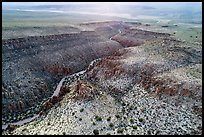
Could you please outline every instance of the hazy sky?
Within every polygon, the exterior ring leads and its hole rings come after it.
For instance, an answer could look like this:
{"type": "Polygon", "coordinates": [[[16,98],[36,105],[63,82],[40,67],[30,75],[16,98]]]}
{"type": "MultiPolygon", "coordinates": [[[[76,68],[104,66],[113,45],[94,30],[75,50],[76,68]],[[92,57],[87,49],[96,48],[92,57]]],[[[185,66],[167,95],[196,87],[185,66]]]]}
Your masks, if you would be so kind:
{"type": "Polygon", "coordinates": [[[3,2],[2,6],[3,5],[7,5],[6,6],[10,5],[10,6],[25,5],[30,5],[28,6],[32,5],[34,6],[35,5],[60,5],[75,4],[118,4],[125,5],[140,4],[137,2],[3,2]]]}
{"type": "Polygon", "coordinates": [[[139,15],[150,15],[155,16],[164,15],[175,16],[179,18],[181,18],[184,14],[187,18],[190,14],[192,16],[188,18],[195,18],[195,12],[198,17],[201,18],[202,14],[202,2],[2,2],[2,9],[4,10],[8,9],[9,10],[22,10],[40,12],[50,12],[67,13],[71,13],[75,12],[82,14],[89,14],[117,16],[128,18],[132,18],[139,15]],[[31,7],[33,6],[37,6],[40,5],[52,5],[54,6],[40,7],[31,7]],[[130,5],[139,5],[137,6],[128,6],[130,5]],[[63,5],[61,6],[56,6],[55,8],[55,5],[63,5]],[[65,6],[67,5],[72,5],[70,6],[65,6]],[[73,5],[78,5],[76,6],[71,6],[73,5]],[[153,9],[155,10],[150,10],[153,9]]]}
{"type": "Polygon", "coordinates": [[[5,6],[14,6],[25,5],[23,6],[30,5],[28,6],[33,5],[33,6],[38,5],[60,5],[75,4],[105,4],[109,5],[113,4],[122,5],[133,5],[146,4],[148,7],[149,3],[150,5],[155,4],[163,5],[164,3],[165,5],[172,4],[202,4],[202,2],[144,2],[146,3],[142,2],[2,2],[2,5],[5,6]]]}

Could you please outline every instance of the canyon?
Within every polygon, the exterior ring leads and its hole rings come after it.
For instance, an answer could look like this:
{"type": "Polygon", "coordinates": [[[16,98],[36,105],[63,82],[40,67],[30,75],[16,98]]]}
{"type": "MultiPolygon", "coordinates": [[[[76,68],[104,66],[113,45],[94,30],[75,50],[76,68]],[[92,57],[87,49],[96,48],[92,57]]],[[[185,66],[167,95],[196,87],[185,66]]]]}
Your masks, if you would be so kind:
{"type": "Polygon", "coordinates": [[[201,76],[202,70],[202,43],[191,43],[177,39],[171,34],[141,29],[142,26],[149,27],[141,23],[131,23],[120,21],[106,21],[108,22],[81,23],[74,31],[80,31],[61,34],[30,36],[20,38],[4,39],[2,41],[2,125],[5,125],[3,134],[113,134],[201,134],[202,130],[202,80],[201,76]],[[31,123],[24,124],[12,124],[30,117],[31,123]]]}

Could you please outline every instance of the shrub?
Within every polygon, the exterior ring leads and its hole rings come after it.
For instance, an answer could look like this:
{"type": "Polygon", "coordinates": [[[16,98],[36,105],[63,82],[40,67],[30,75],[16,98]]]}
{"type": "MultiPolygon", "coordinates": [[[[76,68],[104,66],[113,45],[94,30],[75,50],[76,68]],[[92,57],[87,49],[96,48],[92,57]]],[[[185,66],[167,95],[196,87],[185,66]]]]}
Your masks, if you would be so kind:
{"type": "Polygon", "coordinates": [[[111,119],[111,117],[107,118],[107,121],[110,121],[111,119]]]}
{"type": "Polygon", "coordinates": [[[122,128],[118,128],[117,131],[117,133],[123,133],[124,129],[122,128]]]}
{"type": "Polygon", "coordinates": [[[148,135],[151,135],[151,131],[149,129],[147,132],[148,135]]]}
{"type": "Polygon", "coordinates": [[[127,105],[123,102],[122,105],[123,106],[127,105]]]}
{"type": "Polygon", "coordinates": [[[143,118],[139,118],[139,122],[143,122],[145,120],[143,118]]]}
{"type": "Polygon", "coordinates": [[[131,128],[136,129],[137,129],[137,126],[135,125],[131,128]]]}
{"type": "Polygon", "coordinates": [[[95,116],[96,121],[102,121],[102,118],[98,116],[95,116]]]}
{"type": "Polygon", "coordinates": [[[155,135],[158,135],[160,132],[159,128],[158,130],[157,128],[155,135]]]}
{"type": "Polygon", "coordinates": [[[129,122],[134,123],[134,120],[132,119],[129,120],[131,121],[129,122]]]}
{"type": "Polygon", "coordinates": [[[99,130],[95,129],[93,131],[94,135],[99,135],[99,130]]]}
{"type": "Polygon", "coordinates": [[[112,127],[115,125],[112,123],[110,123],[109,126],[112,127]]]}
{"type": "Polygon", "coordinates": [[[120,116],[118,115],[114,115],[117,117],[115,118],[120,118],[120,116]]]}
{"type": "Polygon", "coordinates": [[[84,111],[83,107],[81,110],[80,108],[80,112],[83,112],[84,111]]]}

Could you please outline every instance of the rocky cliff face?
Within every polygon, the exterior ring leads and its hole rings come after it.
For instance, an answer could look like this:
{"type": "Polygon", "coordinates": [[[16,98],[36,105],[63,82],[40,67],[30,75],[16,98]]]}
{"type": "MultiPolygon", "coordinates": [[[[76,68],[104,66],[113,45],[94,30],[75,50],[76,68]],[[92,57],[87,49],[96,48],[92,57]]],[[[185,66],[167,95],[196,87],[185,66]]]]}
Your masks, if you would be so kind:
{"type": "MultiPolygon", "coordinates": [[[[2,85],[2,97],[2,105],[3,121],[7,122],[16,121],[27,116],[26,112],[30,111],[30,117],[31,113],[38,112],[40,107],[45,100],[52,95],[55,88],[57,82],[63,77],[70,74],[77,72],[86,68],[92,60],[106,56],[110,55],[122,47],[119,43],[103,37],[99,35],[99,33],[95,31],[82,31],[79,33],[72,33],[41,36],[30,36],[22,38],[10,39],[2,41],[2,59],[3,57],[2,66],[3,78],[2,85]],[[16,117],[21,114],[22,112],[22,116],[16,117]]],[[[113,25],[113,29],[117,30],[113,25]]]]}

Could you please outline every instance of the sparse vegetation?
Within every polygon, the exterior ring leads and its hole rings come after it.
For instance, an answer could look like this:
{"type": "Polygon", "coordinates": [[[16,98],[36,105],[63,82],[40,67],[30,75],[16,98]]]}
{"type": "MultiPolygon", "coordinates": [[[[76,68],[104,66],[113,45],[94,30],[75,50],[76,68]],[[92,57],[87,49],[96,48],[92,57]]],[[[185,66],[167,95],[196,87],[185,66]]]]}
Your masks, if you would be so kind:
{"type": "MultiPolygon", "coordinates": [[[[68,20],[72,22],[71,18],[78,20],[85,15],[75,16],[75,13],[68,18],[65,14],[57,13],[41,13],[22,11],[16,10],[15,15],[11,9],[8,17],[4,15],[2,33],[2,104],[2,124],[15,122],[33,115],[38,111],[42,117],[22,126],[17,127],[9,124],[8,129],[13,131],[8,134],[68,134],[90,134],[98,135],[103,133],[108,135],[117,133],[122,134],[175,134],[202,134],[202,125],[201,121],[202,107],[202,69],[202,24],[197,21],[185,20],[186,23],[175,20],[171,18],[176,12],[170,13],[170,17],[161,18],[163,15],[168,16],[169,13],[161,12],[161,17],[147,17],[148,19],[139,19],[142,23],[131,21],[127,23],[117,16],[118,21],[96,22],[88,22],[88,20],[94,21],[95,15],[91,16],[91,20],[87,14],[87,19],[82,20],[89,23],[68,24],[68,20]],[[65,80],[62,84],[59,91],[59,96],[50,97],[58,86],[57,83],[65,76],[65,80]],[[185,121],[187,121],[189,129],[185,131],[180,128],[185,125],[185,121]],[[57,27],[59,19],[65,24],[57,27]],[[85,70],[83,74],[77,74],[80,70],[85,70]],[[42,22],[39,19],[45,16],[42,22]],[[35,18],[29,19],[35,14],[35,18]],[[53,23],[50,19],[56,19],[53,23]],[[100,97],[98,91],[102,93],[100,97]],[[177,117],[171,119],[167,117],[177,117]],[[159,122],[154,121],[159,118],[159,122]],[[48,16],[51,17],[48,22],[48,16]]],[[[138,8],[142,11],[149,6],[138,8]]],[[[150,7],[152,16],[155,9],[150,7]]],[[[184,16],[176,16],[174,17],[186,18],[185,13],[184,16]]],[[[100,20],[104,20],[103,16],[99,16],[100,20]]],[[[193,13],[198,13],[196,9],[193,13]]]]}
{"type": "Polygon", "coordinates": [[[96,121],[102,121],[102,118],[98,116],[95,116],[96,121]]]}

